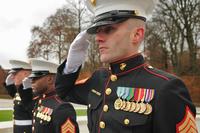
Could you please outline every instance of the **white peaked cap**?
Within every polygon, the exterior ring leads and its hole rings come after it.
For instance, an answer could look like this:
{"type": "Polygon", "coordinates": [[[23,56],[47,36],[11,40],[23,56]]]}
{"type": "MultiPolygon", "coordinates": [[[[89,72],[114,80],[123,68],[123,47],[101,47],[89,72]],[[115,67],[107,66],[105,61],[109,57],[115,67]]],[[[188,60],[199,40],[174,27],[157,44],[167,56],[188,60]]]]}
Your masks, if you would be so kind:
{"type": "Polygon", "coordinates": [[[95,16],[93,25],[86,31],[91,34],[97,33],[96,32],[97,28],[101,26],[119,23],[131,18],[142,19],[140,20],[146,21],[147,16],[151,14],[157,2],[157,0],[85,0],[85,3],[87,7],[95,16]]]}
{"type": "Polygon", "coordinates": [[[133,11],[131,10],[136,10],[139,16],[147,17],[147,15],[151,14],[157,2],[157,0],[85,0],[86,5],[89,10],[96,16],[97,16],[104,13],[115,10],[128,10],[133,11]]]}
{"type": "Polygon", "coordinates": [[[32,68],[32,71],[48,71],[49,73],[56,74],[57,72],[57,70],[58,64],[53,63],[45,60],[37,59],[30,59],[31,64],[32,68]]]}
{"type": "Polygon", "coordinates": [[[31,65],[29,63],[19,60],[9,60],[9,64],[10,63],[12,68],[10,69],[31,69],[31,65]]]}

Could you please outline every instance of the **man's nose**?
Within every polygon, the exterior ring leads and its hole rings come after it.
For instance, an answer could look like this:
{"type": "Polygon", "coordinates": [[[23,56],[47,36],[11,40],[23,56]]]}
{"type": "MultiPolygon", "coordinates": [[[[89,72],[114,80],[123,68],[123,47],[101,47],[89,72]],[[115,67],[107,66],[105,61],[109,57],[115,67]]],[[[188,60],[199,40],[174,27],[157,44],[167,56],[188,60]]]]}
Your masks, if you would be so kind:
{"type": "Polygon", "coordinates": [[[105,40],[105,35],[103,33],[99,32],[100,33],[97,33],[95,37],[95,41],[98,43],[104,42],[105,40]]]}
{"type": "Polygon", "coordinates": [[[35,81],[32,79],[31,80],[31,84],[34,84],[35,81]]]}

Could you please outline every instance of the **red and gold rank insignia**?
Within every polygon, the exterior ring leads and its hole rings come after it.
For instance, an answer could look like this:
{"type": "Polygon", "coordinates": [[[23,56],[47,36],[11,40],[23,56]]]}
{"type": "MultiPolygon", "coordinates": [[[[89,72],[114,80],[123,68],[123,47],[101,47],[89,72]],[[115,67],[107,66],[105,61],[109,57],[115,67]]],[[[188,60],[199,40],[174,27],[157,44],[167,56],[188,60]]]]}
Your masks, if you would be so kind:
{"type": "Polygon", "coordinates": [[[176,123],[176,133],[198,133],[196,124],[195,119],[195,118],[192,113],[188,106],[186,106],[185,116],[184,117],[181,122],[180,121],[177,125],[176,123]]]}
{"type": "Polygon", "coordinates": [[[66,121],[66,122],[63,123],[61,127],[61,133],[75,133],[76,131],[75,126],[71,121],[69,117],[66,121]]]}

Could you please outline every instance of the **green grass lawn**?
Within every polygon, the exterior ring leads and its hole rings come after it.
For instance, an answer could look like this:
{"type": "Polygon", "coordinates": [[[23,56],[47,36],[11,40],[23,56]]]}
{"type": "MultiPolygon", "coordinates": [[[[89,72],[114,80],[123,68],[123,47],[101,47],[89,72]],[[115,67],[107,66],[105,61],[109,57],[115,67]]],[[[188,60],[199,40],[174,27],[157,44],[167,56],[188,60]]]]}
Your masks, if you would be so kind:
{"type": "MultiPolygon", "coordinates": [[[[7,121],[11,121],[12,119],[12,115],[13,111],[11,110],[0,110],[0,122],[7,121]]],[[[84,109],[77,109],[76,112],[77,116],[86,116],[87,115],[87,111],[84,109]]]]}
{"type": "Polygon", "coordinates": [[[0,122],[5,121],[11,121],[12,119],[12,115],[13,111],[11,110],[0,110],[0,122]]]}
{"type": "Polygon", "coordinates": [[[85,109],[77,109],[76,112],[77,116],[86,116],[87,114],[87,110],[85,109]]]}

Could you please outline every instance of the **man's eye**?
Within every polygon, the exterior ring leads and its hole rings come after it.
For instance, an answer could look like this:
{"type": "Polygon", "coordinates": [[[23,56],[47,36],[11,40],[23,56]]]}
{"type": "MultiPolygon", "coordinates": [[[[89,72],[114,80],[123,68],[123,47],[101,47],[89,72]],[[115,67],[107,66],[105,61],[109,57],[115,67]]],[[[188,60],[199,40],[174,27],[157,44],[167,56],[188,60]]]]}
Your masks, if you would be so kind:
{"type": "Polygon", "coordinates": [[[104,33],[108,34],[112,32],[113,30],[114,32],[114,28],[111,26],[109,26],[104,29],[104,33]]]}
{"type": "Polygon", "coordinates": [[[98,29],[97,29],[96,33],[100,33],[109,34],[111,33],[116,29],[112,26],[105,26],[107,27],[102,27],[98,29]]]}

